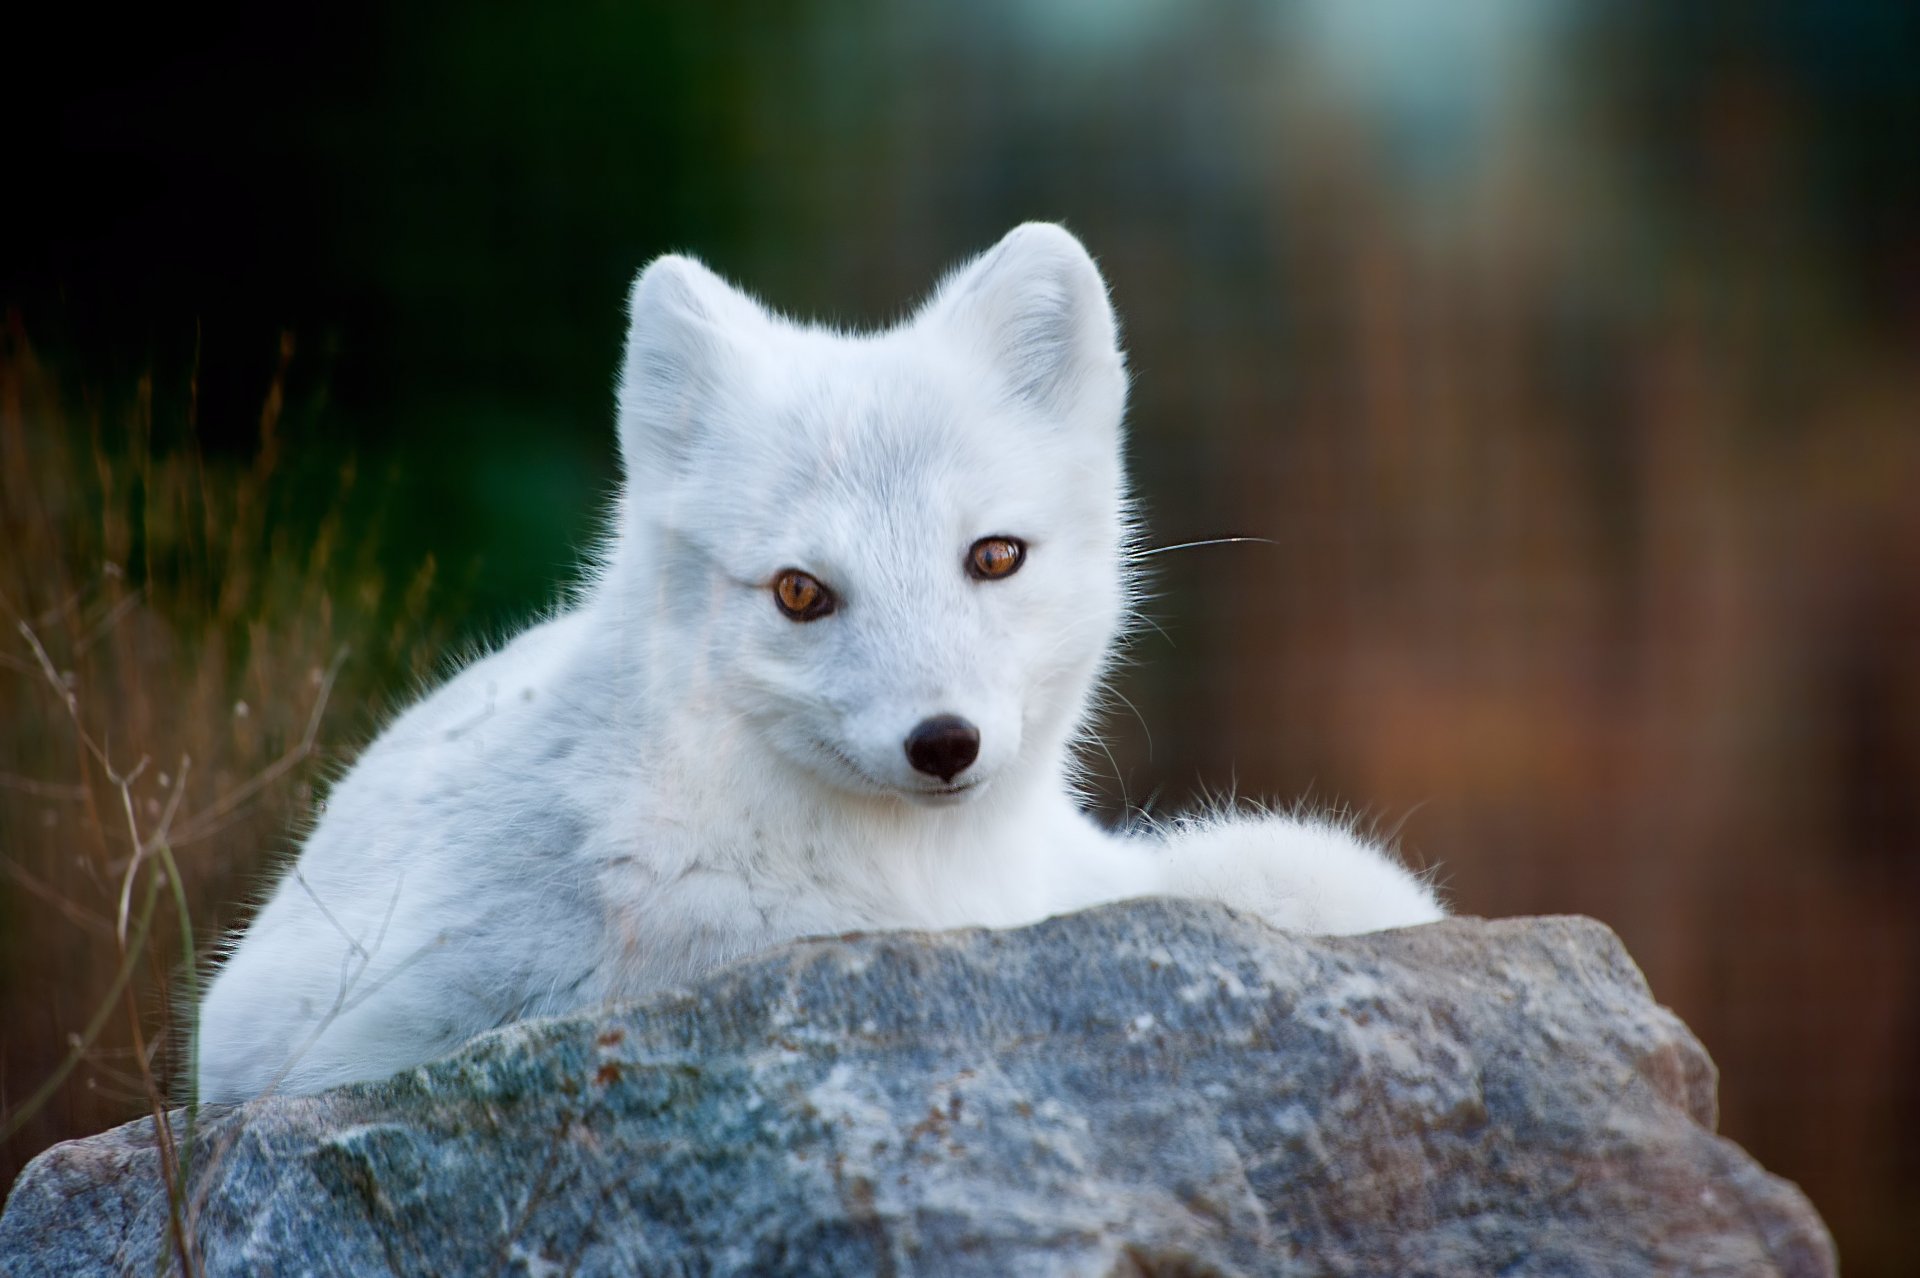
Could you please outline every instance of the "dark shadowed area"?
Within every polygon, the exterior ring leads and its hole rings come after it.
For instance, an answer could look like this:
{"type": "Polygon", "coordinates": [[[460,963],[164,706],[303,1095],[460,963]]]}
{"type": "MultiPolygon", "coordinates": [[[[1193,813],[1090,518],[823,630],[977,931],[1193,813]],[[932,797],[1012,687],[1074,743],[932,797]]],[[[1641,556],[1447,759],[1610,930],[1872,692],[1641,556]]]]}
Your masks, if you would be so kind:
{"type": "Polygon", "coordinates": [[[335,772],[421,680],[535,615],[575,572],[615,482],[610,395],[627,283],[653,254],[689,250],[784,311],[856,325],[886,323],[956,260],[1028,218],[1064,220],[1096,254],[1114,290],[1134,371],[1132,464],[1157,546],[1234,533],[1269,539],[1153,558],[1156,593],[1095,770],[1107,810],[1176,810],[1204,792],[1356,804],[1381,821],[1470,914],[1590,913],[1610,925],[1723,1069],[1721,1130],[1811,1196],[1854,1276],[1905,1273],[1920,1178],[1920,442],[1920,14],[1888,3],[1692,5],[1574,0],[903,5],[832,5],[375,6],[31,20],[14,45],[0,264],[0,1182],[46,1145],[149,1111],[180,1070],[177,976],[243,913],[335,772]]]}

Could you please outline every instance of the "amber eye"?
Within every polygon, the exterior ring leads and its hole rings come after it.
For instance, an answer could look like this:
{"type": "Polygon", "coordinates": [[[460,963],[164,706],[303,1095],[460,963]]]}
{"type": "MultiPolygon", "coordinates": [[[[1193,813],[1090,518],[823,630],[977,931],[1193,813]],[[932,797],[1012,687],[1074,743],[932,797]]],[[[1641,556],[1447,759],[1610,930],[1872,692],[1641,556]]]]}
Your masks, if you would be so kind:
{"type": "Polygon", "coordinates": [[[994,536],[977,540],[969,550],[967,568],[970,575],[979,580],[994,580],[1010,576],[1022,566],[1027,550],[1025,543],[1015,538],[994,536]]]}
{"type": "Polygon", "coordinates": [[[831,591],[815,577],[797,569],[785,569],[773,581],[773,592],[778,606],[785,615],[796,621],[811,621],[829,614],[835,610],[836,601],[831,591]]]}

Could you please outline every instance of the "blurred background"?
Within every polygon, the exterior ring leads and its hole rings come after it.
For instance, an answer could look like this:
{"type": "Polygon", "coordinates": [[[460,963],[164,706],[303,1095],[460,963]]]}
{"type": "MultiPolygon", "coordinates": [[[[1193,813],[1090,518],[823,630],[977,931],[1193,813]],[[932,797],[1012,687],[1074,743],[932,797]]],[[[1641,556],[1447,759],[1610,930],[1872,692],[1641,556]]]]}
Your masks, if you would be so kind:
{"type": "Polygon", "coordinates": [[[625,286],[651,255],[691,250],[786,312],[860,325],[887,323],[951,264],[1026,218],[1063,219],[1109,276],[1135,373],[1131,457],[1157,546],[1232,533],[1272,539],[1157,557],[1155,598],[1098,765],[1107,811],[1176,809],[1209,790],[1352,804],[1385,825],[1470,914],[1585,912],[1609,923],[1722,1067],[1722,1130],[1813,1197],[1854,1275],[1910,1273],[1920,1204],[1920,231],[1920,10],[1904,4],[1622,0],[985,0],[967,5],[343,4],[95,19],[40,15],[16,44],[0,264],[0,1111],[10,1116],[0,1184],[46,1144],[133,1117],[161,1101],[181,1060],[170,996],[184,954],[237,922],[330,776],[452,653],[522,625],[574,574],[615,480],[610,403],[625,286]]]}

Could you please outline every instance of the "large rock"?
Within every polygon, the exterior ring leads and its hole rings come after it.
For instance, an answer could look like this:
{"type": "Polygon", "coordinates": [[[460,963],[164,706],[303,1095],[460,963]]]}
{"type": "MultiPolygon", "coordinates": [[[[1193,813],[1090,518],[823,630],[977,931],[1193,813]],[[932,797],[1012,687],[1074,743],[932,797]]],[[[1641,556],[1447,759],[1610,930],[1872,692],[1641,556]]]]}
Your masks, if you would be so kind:
{"type": "MultiPolygon", "coordinates": [[[[878,935],[798,943],[722,971],[696,988],[611,1013],[511,1026],[440,1062],[383,1083],[203,1112],[190,1183],[188,1233],[208,1273],[949,1273],[978,1274],[1833,1274],[1832,1244],[1804,1196],[1715,1134],[1715,1071],[1698,1042],[1650,994],[1613,934],[1588,919],[1465,920],[1346,940],[1293,938],[1217,905],[1153,901],[1105,908],[1016,931],[878,935]]],[[[0,1254],[10,1275],[153,1274],[173,1244],[150,1121],[48,1150],[22,1174],[0,1223],[0,1254]]]]}

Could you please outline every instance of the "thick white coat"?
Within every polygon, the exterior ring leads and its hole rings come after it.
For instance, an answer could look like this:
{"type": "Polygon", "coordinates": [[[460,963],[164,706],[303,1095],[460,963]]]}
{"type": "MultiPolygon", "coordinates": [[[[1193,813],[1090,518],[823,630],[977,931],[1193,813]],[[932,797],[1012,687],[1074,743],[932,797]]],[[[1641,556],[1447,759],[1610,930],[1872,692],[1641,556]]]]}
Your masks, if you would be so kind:
{"type": "Polygon", "coordinates": [[[1076,804],[1074,749],[1130,606],[1129,523],[1120,434],[1127,381],[1105,284],[1080,243],[1058,226],[1027,224],[951,276],[910,320],[858,337],[783,320],[685,257],[659,258],[635,282],[618,409],[625,484],[601,566],[574,606],[474,664],[399,717],[338,784],[303,851],[210,984],[199,1021],[200,1099],[223,1102],[377,1077],[423,1062],[498,1024],[645,994],[792,937],[860,929],[1014,925],[1104,901],[1151,893],[1215,896],[1298,931],[1351,932],[1430,921],[1442,913],[1429,887],[1342,823],[1272,814],[1227,814],[1123,833],[1104,832],[1076,804]],[[912,768],[902,742],[918,722],[958,714],[980,729],[979,756],[951,785],[912,768]],[[803,569],[835,592],[834,613],[798,623],[776,608],[771,584],[785,568],[803,569]],[[991,535],[1024,540],[1028,555],[1011,577],[980,581],[965,570],[970,545],[991,535]]]}

